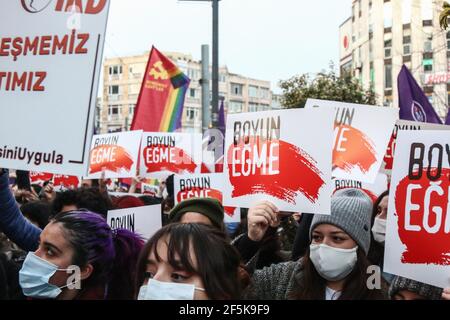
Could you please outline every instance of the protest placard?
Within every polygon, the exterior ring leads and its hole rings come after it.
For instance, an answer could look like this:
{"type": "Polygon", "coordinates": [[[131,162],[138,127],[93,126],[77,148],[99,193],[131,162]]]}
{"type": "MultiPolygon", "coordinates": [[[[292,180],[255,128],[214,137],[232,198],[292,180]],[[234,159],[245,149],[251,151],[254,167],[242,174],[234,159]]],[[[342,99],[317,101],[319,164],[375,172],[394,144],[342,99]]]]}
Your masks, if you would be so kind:
{"type": "Polygon", "coordinates": [[[224,205],[247,208],[262,200],[270,200],[281,210],[285,211],[330,214],[330,198],[332,190],[331,179],[331,163],[333,136],[333,119],[334,111],[329,108],[308,109],[297,109],[251,113],[233,114],[228,115],[225,145],[225,167],[226,179],[223,187],[224,205]]]}
{"type": "Polygon", "coordinates": [[[0,167],[82,176],[87,172],[89,158],[89,147],[93,132],[95,109],[106,25],[110,1],[105,0],[93,1],[47,1],[1,1],[0,6],[0,119],[9,119],[0,125],[0,167]]]}
{"type": "Polygon", "coordinates": [[[398,120],[395,125],[393,132],[384,157],[382,166],[381,171],[391,175],[393,164],[394,153],[395,149],[396,139],[398,131],[404,131],[411,130],[415,131],[420,130],[450,130],[450,126],[428,123],[419,122],[403,120],[398,120]]]}
{"type": "Polygon", "coordinates": [[[335,137],[333,147],[333,177],[362,181],[370,183],[374,182],[379,171],[396,121],[398,118],[398,109],[394,108],[387,108],[365,105],[313,99],[308,99],[305,108],[307,109],[316,107],[333,108],[335,112],[335,137]]]}
{"type": "Polygon", "coordinates": [[[384,271],[425,283],[440,287],[450,287],[450,135],[450,131],[398,131],[389,199],[385,250],[384,271]]]}
{"type": "Polygon", "coordinates": [[[162,227],[161,212],[161,205],[150,205],[152,206],[147,206],[124,209],[112,210],[108,211],[107,218],[108,225],[113,229],[126,229],[141,235],[144,239],[148,239],[158,230],[162,227]]]}
{"type": "Polygon", "coordinates": [[[142,131],[136,131],[122,132],[99,135],[95,135],[92,140],[90,156],[89,173],[88,179],[97,179],[101,178],[104,171],[104,178],[124,178],[135,177],[137,168],[140,144],[142,135],[142,131]]]}
{"type": "Polygon", "coordinates": [[[163,179],[172,174],[195,173],[200,173],[202,157],[202,134],[174,133],[151,133],[145,132],[142,139],[140,163],[140,175],[142,176],[163,179]]]}
{"type": "Polygon", "coordinates": [[[354,180],[335,178],[333,178],[334,191],[336,191],[345,188],[354,188],[362,190],[368,194],[372,200],[372,201],[376,201],[379,195],[388,189],[388,182],[386,174],[380,173],[377,177],[374,183],[370,183],[354,180]]]}
{"type": "MultiPolygon", "coordinates": [[[[222,191],[225,181],[225,176],[222,174],[216,173],[218,174],[203,174],[181,175],[174,175],[174,184],[175,204],[187,199],[196,198],[213,198],[218,200],[223,204],[223,196],[222,191]]],[[[232,207],[224,207],[224,222],[240,222],[240,208],[232,207]]]]}

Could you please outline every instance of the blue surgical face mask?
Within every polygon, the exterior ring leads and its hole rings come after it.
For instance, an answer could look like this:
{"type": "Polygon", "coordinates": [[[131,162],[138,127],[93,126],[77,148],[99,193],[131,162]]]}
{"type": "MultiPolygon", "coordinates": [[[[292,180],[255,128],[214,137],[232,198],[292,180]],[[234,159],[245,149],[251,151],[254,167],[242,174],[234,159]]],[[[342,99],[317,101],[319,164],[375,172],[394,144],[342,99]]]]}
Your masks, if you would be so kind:
{"type": "Polygon", "coordinates": [[[187,284],[167,282],[162,282],[152,279],[150,279],[147,285],[141,286],[138,297],[138,300],[194,300],[194,296],[195,290],[205,291],[205,289],[196,287],[192,284],[187,284]]]}
{"type": "Polygon", "coordinates": [[[70,269],[60,269],[55,265],[39,257],[32,252],[29,252],[19,273],[19,282],[25,297],[55,299],[62,291],[61,289],[68,286],[58,287],[49,283],[50,278],[58,271],[66,271],[70,269]]]}

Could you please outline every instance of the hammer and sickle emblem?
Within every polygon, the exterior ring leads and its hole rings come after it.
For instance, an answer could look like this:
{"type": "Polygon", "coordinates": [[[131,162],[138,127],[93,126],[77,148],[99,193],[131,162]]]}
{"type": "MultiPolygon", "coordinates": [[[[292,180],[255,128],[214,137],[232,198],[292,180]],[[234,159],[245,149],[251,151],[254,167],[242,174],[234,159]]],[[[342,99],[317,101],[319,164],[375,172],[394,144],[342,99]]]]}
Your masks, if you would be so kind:
{"type": "Polygon", "coordinates": [[[153,77],[155,80],[159,80],[159,79],[163,80],[167,80],[169,77],[168,73],[164,68],[162,64],[162,61],[155,62],[149,73],[149,75],[153,77]]]}

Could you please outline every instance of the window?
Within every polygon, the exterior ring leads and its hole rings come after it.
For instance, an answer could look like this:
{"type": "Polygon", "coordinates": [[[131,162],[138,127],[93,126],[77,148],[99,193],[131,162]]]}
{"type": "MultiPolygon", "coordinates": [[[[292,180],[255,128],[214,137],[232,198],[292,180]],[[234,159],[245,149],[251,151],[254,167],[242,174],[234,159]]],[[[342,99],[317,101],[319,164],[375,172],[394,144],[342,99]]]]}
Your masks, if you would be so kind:
{"type": "Polygon", "coordinates": [[[259,105],[254,103],[249,103],[249,112],[254,112],[258,111],[259,105]]]}
{"type": "Polygon", "coordinates": [[[369,61],[373,61],[374,57],[373,48],[373,42],[374,41],[370,40],[369,45],[369,61]]]}
{"type": "Polygon", "coordinates": [[[119,105],[108,105],[108,120],[118,120],[120,113],[121,115],[121,110],[119,105]]]}
{"type": "Polygon", "coordinates": [[[120,90],[119,91],[119,86],[117,85],[112,85],[114,86],[109,86],[109,90],[108,88],[109,92],[108,90],[109,95],[118,95],[120,90]]]}
{"type": "Polygon", "coordinates": [[[371,88],[373,88],[375,84],[375,72],[373,67],[373,63],[371,63],[370,68],[370,84],[371,88]]]}
{"type": "Polygon", "coordinates": [[[411,36],[404,36],[403,39],[403,55],[410,55],[411,53],[411,36]]]}
{"type": "Polygon", "coordinates": [[[270,93],[269,89],[265,88],[260,88],[259,93],[260,91],[260,98],[264,99],[268,99],[270,95],[270,93]]]}
{"type": "Polygon", "coordinates": [[[447,41],[447,50],[450,50],[450,31],[448,32],[447,33],[446,37],[447,41]]]}
{"type": "Polygon", "coordinates": [[[238,101],[230,101],[229,106],[229,112],[232,113],[238,113],[242,112],[243,107],[243,103],[238,101]]]}
{"type": "Polygon", "coordinates": [[[132,119],[134,117],[135,107],[137,105],[133,104],[130,104],[129,107],[129,117],[132,119]]]}
{"type": "Polygon", "coordinates": [[[433,0],[422,0],[421,3],[422,20],[424,21],[428,21],[433,19],[433,0]]]}
{"type": "Polygon", "coordinates": [[[193,121],[198,118],[199,114],[199,110],[197,108],[191,107],[186,107],[186,117],[188,121],[193,121]]]}
{"type": "Polygon", "coordinates": [[[392,65],[388,64],[385,64],[385,89],[389,89],[392,88],[392,65]]]}
{"type": "Polygon", "coordinates": [[[223,83],[227,82],[226,81],[226,75],[224,74],[220,74],[219,77],[219,81],[223,83]]]}
{"type": "Polygon", "coordinates": [[[109,69],[109,75],[115,75],[122,74],[122,66],[117,66],[118,65],[114,66],[110,66],[109,69]]]}
{"type": "Polygon", "coordinates": [[[386,40],[385,39],[384,46],[385,58],[390,58],[391,56],[392,40],[390,39],[386,40]]]}
{"type": "Polygon", "coordinates": [[[190,96],[191,98],[195,98],[196,96],[196,90],[191,88],[190,91],[190,96]]]}
{"type": "Polygon", "coordinates": [[[265,111],[270,110],[270,105],[262,104],[260,105],[258,110],[261,111],[265,111]]]}
{"type": "Polygon", "coordinates": [[[249,86],[249,97],[256,98],[258,98],[258,87],[254,86],[249,86]]]}
{"type": "Polygon", "coordinates": [[[433,70],[433,59],[423,59],[423,62],[424,72],[432,72],[433,70]]]}
{"type": "Polygon", "coordinates": [[[190,78],[191,80],[195,80],[200,78],[200,72],[198,70],[192,69],[187,69],[187,73],[186,71],[188,78],[190,78]]]}
{"type": "Polygon", "coordinates": [[[130,84],[128,87],[128,94],[131,95],[135,95],[139,94],[140,88],[140,86],[136,84],[130,84]]]}
{"type": "Polygon", "coordinates": [[[429,36],[425,36],[424,45],[424,52],[431,52],[433,51],[432,44],[433,38],[432,34],[427,35],[429,36]]]}
{"type": "Polygon", "coordinates": [[[392,26],[392,3],[390,2],[385,2],[384,5],[384,28],[391,28],[392,26]]]}
{"type": "Polygon", "coordinates": [[[238,96],[242,96],[243,92],[243,86],[242,84],[238,84],[232,83],[231,86],[231,93],[234,95],[238,96]]]}
{"type": "Polygon", "coordinates": [[[402,16],[402,20],[403,24],[407,24],[411,23],[412,2],[412,0],[403,0],[403,3],[401,4],[402,16]]]}

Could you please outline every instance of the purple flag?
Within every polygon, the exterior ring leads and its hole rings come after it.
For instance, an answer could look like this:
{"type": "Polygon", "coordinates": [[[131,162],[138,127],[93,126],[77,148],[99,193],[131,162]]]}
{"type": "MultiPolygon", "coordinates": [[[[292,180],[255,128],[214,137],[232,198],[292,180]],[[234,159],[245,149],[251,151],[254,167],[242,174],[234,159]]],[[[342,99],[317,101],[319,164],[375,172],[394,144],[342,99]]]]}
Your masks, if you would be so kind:
{"type": "Polygon", "coordinates": [[[421,122],[442,124],[441,120],[426,96],[415,80],[413,76],[404,64],[398,76],[398,88],[400,112],[400,119],[421,122]]]}
{"type": "Polygon", "coordinates": [[[450,109],[449,109],[445,124],[448,125],[450,125],[450,109]]]}

